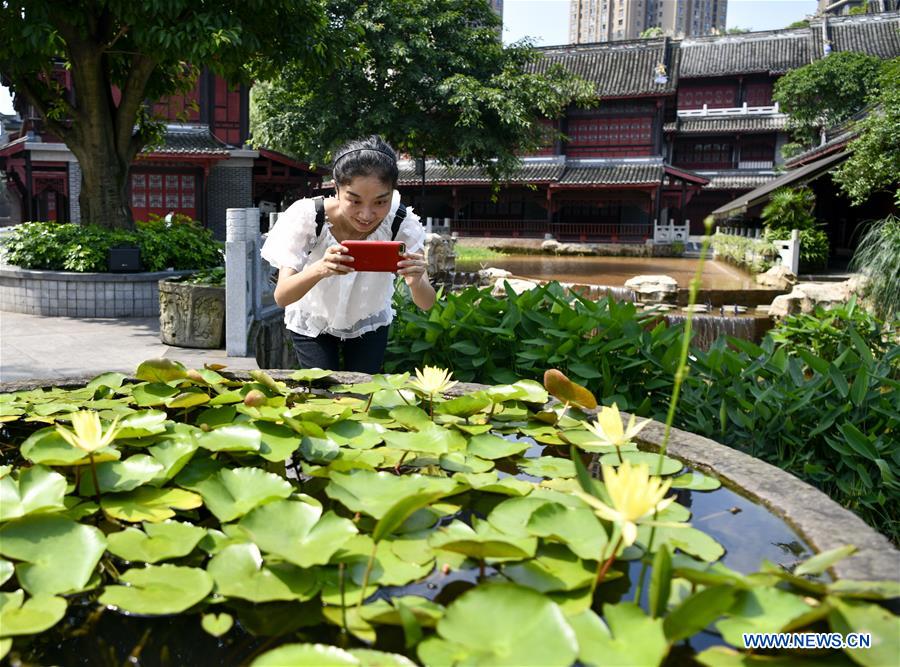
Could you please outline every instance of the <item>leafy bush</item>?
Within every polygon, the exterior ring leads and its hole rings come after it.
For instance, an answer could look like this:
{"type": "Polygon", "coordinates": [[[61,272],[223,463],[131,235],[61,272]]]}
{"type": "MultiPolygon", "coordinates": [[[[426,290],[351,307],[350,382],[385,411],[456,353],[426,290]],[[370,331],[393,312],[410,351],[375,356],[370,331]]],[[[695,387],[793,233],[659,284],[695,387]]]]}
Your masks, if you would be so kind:
{"type": "Polygon", "coordinates": [[[108,270],[108,253],[110,248],[118,246],[135,246],[140,248],[140,257],[143,268],[148,271],[161,271],[171,267],[177,270],[208,268],[222,263],[221,244],[214,240],[210,231],[184,216],[175,216],[171,223],[159,218],[146,222],[138,222],[135,230],[108,229],[95,225],[64,224],[52,222],[30,222],[19,225],[3,241],[2,251],[6,261],[21,268],[83,272],[104,272],[108,270]]]}
{"type": "Polygon", "coordinates": [[[817,222],[813,213],[815,206],[815,195],[809,187],[791,188],[782,188],[774,192],[769,202],[762,211],[762,217],[765,227],[764,238],[769,240],[790,239],[793,229],[799,230],[800,250],[800,269],[804,271],[820,269],[826,266],[829,254],[829,241],[826,233],[817,222]]]}
{"type": "Polygon", "coordinates": [[[722,234],[717,234],[713,237],[712,244],[717,259],[721,258],[735,265],[743,268],[753,273],[762,273],[769,269],[775,262],[778,257],[778,251],[770,240],[752,238],[722,234]]]}
{"type": "MultiPolygon", "coordinates": [[[[883,336],[884,324],[854,305],[840,310],[788,318],[758,345],[732,338],[718,340],[707,353],[694,348],[676,419],[676,425],[760,457],[825,490],[895,541],[900,538],[900,343],[883,336]]],[[[602,299],[596,302],[569,296],[555,283],[520,294],[494,298],[486,288],[472,288],[442,296],[430,312],[423,313],[399,297],[386,363],[388,370],[431,364],[453,367],[459,379],[487,383],[510,381],[512,376],[538,378],[544,368],[557,367],[602,398],[604,403],[663,420],[674,380],[682,325],[669,326],[629,304],[602,299]]]]}
{"type": "Polygon", "coordinates": [[[873,223],[865,231],[854,254],[851,265],[854,270],[861,271],[868,279],[865,289],[865,295],[870,301],[875,312],[887,320],[900,315],[900,248],[900,218],[892,215],[873,223]]]}

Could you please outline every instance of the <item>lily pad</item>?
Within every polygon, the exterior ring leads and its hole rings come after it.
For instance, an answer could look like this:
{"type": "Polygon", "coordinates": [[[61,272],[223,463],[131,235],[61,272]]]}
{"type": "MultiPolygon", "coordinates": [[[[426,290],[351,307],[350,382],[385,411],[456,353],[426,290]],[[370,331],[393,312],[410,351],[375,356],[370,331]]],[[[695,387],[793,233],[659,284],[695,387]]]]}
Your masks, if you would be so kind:
{"type": "Polygon", "coordinates": [[[196,568],[168,565],[148,566],[144,568],[133,568],[124,573],[119,580],[123,585],[108,585],[99,599],[99,603],[112,607],[129,614],[146,615],[165,615],[181,613],[203,600],[213,589],[213,579],[206,571],[196,568]]]}
{"type": "Polygon", "coordinates": [[[865,632],[871,635],[871,646],[863,650],[851,651],[854,661],[867,667],[873,667],[895,663],[900,652],[900,637],[897,632],[900,627],[900,619],[889,611],[875,604],[857,601],[843,600],[830,597],[826,601],[834,607],[829,616],[829,621],[832,631],[846,635],[853,632],[865,632]]]}
{"type": "Polygon", "coordinates": [[[345,420],[340,422],[333,424],[326,429],[326,433],[331,440],[343,446],[347,446],[354,449],[369,449],[383,442],[383,435],[387,429],[380,424],[350,420],[345,420]]]}
{"type": "Polygon", "coordinates": [[[165,383],[174,380],[184,379],[187,375],[187,369],[180,363],[171,359],[159,358],[148,360],[140,364],[135,373],[135,377],[140,380],[165,383]]]}
{"type": "Polygon", "coordinates": [[[426,639],[418,646],[418,656],[427,665],[455,664],[509,666],[538,665],[545,667],[569,667],[578,655],[578,644],[575,634],[557,605],[535,591],[512,584],[488,584],[468,591],[451,604],[437,626],[437,636],[426,639]]]}
{"type": "Polygon", "coordinates": [[[571,460],[552,456],[544,456],[536,458],[524,459],[519,461],[519,468],[527,474],[538,477],[551,478],[572,478],[576,476],[575,467],[571,460]]]}
{"type": "Polygon", "coordinates": [[[184,490],[172,488],[161,489],[141,487],[128,493],[108,495],[101,498],[101,506],[104,512],[113,517],[127,522],[139,522],[144,521],[157,522],[166,520],[176,515],[174,510],[187,510],[199,508],[203,504],[201,496],[184,490]]]}
{"type": "Polygon", "coordinates": [[[435,409],[436,413],[446,414],[463,417],[469,417],[484,410],[493,405],[491,398],[484,391],[479,391],[473,393],[461,396],[445,401],[436,404],[435,409]]]}
{"type": "Polygon", "coordinates": [[[474,489],[487,493],[493,493],[510,496],[525,496],[532,492],[535,488],[534,484],[511,477],[505,477],[499,480],[496,472],[487,472],[483,473],[459,473],[454,476],[465,481],[474,489]]]}
{"type": "Polygon", "coordinates": [[[294,431],[284,426],[258,420],[255,425],[260,434],[261,440],[259,454],[262,458],[272,462],[280,462],[288,459],[300,444],[300,439],[294,431]]]}
{"type": "Polygon", "coordinates": [[[152,481],[155,485],[159,485],[174,478],[191,459],[198,448],[195,436],[191,433],[177,433],[165,437],[146,450],[162,467],[152,481]]]}
{"type": "Polygon", "coordinates": [[[359,667],[360,661],[348,652],[335,646],[319,644],[288,644],[262,654],[251,663],[251,667],[284,667],[288,665],[292,667],[359,667]]]}
{"type": "Polygon", "coordinates": [[[434,548],[458,553],[479,560],[490,558],[497,559],[520,559],[534,557],[538,541],[534,538],[523,538],[507,535],[497,530],[485,521],[475,522],[475,528],[457,520],[433,532],[428,543],[434,548]]]}
{"type": "Polygon", "coordinates": [[[172,521],[143,524],[144,531],[130,527],[118,532],[107,535],[109,551],[127,561],[139,561],[153,563],[166,559],[182,557],[188,555],[206,534],[206,529],[189,524],[172,521]]]}
{"type": "Polygon", "coordinates": [[[242,518],[237,526],[265,552],[277,555],[296,565],[306,568],[327,564],[338,550],[358,532],[354,523],[329,512],[323,515],[321,508],[306,503],[290,500],[280,500],[258,507],[242,518]]]}
{"type": "Polygon", "coordinates": [[[548,503],[538,509],[531,515],[526,528],[532,534],[548,540],[564,544],[574,553],[584,559],[598,560],[607,546],[608,537],[601,523],[590,509],[566,506],[556,503],[548,503]]]}
{"type": "Polygon", "coordinates": [[[117,437],[121,439],[140,438],[161,433],[166,430],[167,413],[157,410],[145,410],[132,413],[124,417],[119,423],[120,430],[117,437]]]}
{"type": "MultiPolygon", "coordinates": [[[[621,459],[629,462],[633,465],[646,464],[649,468],[650,474],[656,475],[660,457],[659,454],[649,452],[633,451],[631,452],[622,452],[621,459]]],[[[663,455],[661,475],[671,475],[677,473],[683,468],[683,464],[677,460],[663,455]]],[[[615,453],[603,455],[600,459],[600,465],[617,466],[621,464],[619,455],[615,453]]]]}
{"type": "Polygon", "coordinates": [[[32,595],[45,594],[62,594],[80,591],[86,586],[106,548],[106,540],[102,532],[95,527],[83,525],[61,516],[36,514],[12,521],[0,527],[0,554],[20,562],[15,566],[18,583],[32,595]]]}
{"type": "Polygon", "coordinates": [[[198,437],[199,446],[212,451],[257,452],[260,448],[262,438],[259,428],[255,425],[235,423],[213,429],[208,432],[201,433],[198,437]]]}
{"type": "Polygon", "coordinates": [[[256,544],[230,544],[213,557],[207,566],[207,570],[214,579],[218,593],[227,597],[243,599],[257,603],[281,600],[309,600],[319,591],[319,583],[315,571],[301,568],[289,563],[263,564],[263,558],[256,544]]]}
{"type": "Polygon", "coordinates": [[[503,573],[506,577],[519,584],[543,593],[562,591],[573,591],[590,585],[596,577],[596,570],[593,566],[593,561],[587,563],[561,545],[546,545],[537,551],[535,559],[503,566],[503,573]]]}
{"type": "Polygon", "coordinates": [[[809,612],[812,608],[800,597],[775,588],[757,588],[740,592],[734,606],[728,611],[728,617],[716,623],[716,627],[721,633],[726,642],[738,648],[743,648],[743,633],[754,632],[779,632],[793,620],[809,612]]]}
{"type": "Polygon", "coordinates": [[[690,471],[685,474],[675,477],[672,482],[671,488],[675,489],[680,488],[698,491],[712,491],[721,487],[721,482],[717,479],[695,471],[690,471]]]}
{"type": "Polygon", "coordinates": [[[175,396],[179,393],[177,389],[165,383],[158,382],[156,383],[149,383],[135,386],[132,392],[132,397],[136,405],[144,407],[164,406],[167,401],[175,396]]]}
{"type": "MultiPolygon", "coordinates": [[[[707,534],[695,528],[685,525],[684,527],[658,526],[655,529],[652,547],[652,551],[659,549],[661,545],[666,544],[673,550],[678,549],[685,553],[690,554],[708,562],[714,562],[720,559],[725,553],[724,548],[713,538],[707,534]]],[[[651,530],[651,526],[639,526],[637,542],[644,546],[648,545],[651,530]]]]}
{"type": "MultiPolygon", "coordinates": [[[[55,427],[48,427],[36,431],[23,442],[20,448],[20,452],[23,457],[35,464],[41,464],[49,466],[62,466],[85,465],[90,462],[85,452],[72,446],[56,431],[55,427]]],[[[120,453],[113,447],[107,447],[94,453],[94,461],[99,462],[119,459],[120,453]]]]}
{"type": "Polygon", "coordinates": [[[66,509],[63,500],[66,490],[66,481],[63,476],[41,465],[36,465],[29,468],[21,468],[16,480],[15,475],[6,475],[0,478],[0,521],[6,521],[35,513],[60,511],[66,509]]]}
{"type": "Polygon", "coordinates": [[[66,613],[67,603],[63,598],[45,594],[39,594],[23,602],[24,593],[21,589],[10,593],[0,592],[0,638],[5,638],[13,636],[37,634],[49,629],[62,619],[66,613]]]}
{"type": "Polygon", "coordinates": [[[591,609],[569,620],[578,638],[580,660],[589,665],[640,665],[648,667],[661,664],[668,652],[668,643],[664,634],[662,619],[649,618],[638,606],[631,602],[621,602],[614,605],[604,604],[605,624],[591,609]]]}
{"type": "Polygon", "coordinates": [[[523,537],[528,537],[532,535],[526,527],[532,514],[540,508],[549,503],[547,500],[535,497],[515,497],[503,501],[494,508],[487,517],[487,521],[495,528],[508,535],[523,537]]]}
{"type": "Polygon", "coordinates": [[[441,468],[450,472],[475,473],[484,473],[493,470],[494,466],[492,462],[473,456],[468,456],[461,452],[449,452],[440,456],[438,462],[441,468]]]}
{"type": "Polygon", "coordinates": [[[261,469],[244,467],[235,469],[222,469],[217,473],[192,485],[184,484],[187,488],[200,494],[206,507],[223,523],[233,520],[246,514],[259,505],[279,499],[288,498],[294,489],[289,482],[275,474],[268,473],[261,469]]]}
{"type": "Polygon", "coordinates": [[[418,431],[412,432],[405,432],[387,431],[382,435],[387,446],[400,450],[439,455],[455,451],[464,451],[466,446],[466,437],[457,431],[430,424],[418,431]]]}
{"type": "Polygon", "coordinates": [[[233,626],[234,620],[232,616],[225,612],[217,614],[207,613],[202,615],[201,624],[204,630],[213,637],[220,637],[228,633],[233,626]]]}
{"type": "MultiPolygon", "coordinates": [[[[97,464],[96,469],[97,478],[101,493],[130,491],[157,478],[164,470],[164,466],[153,457],[143,454],[138,454],[121,461],[110,461],[97,464]]],[[[79,493],[84,496],[89,496],[96,493],[93,482],[93,476],[85,473],[81,478],[79,493]]]]}
{"type": "Polygon", "coordinates": [[[517,400],[532,404],[543,405],[548,401],[549,395],[545,388],[539,383],[533,380],[520,380],[512,384],[500,385],[490,387],[484,391],[490,398],[496,402],[501,402],[513,400],[517,400]]]}
{"type": "Polygon", "coordinates": [[[468,453],[475,456],[485,459],[496,459],[503,458],[520,454],[526,451],[531,446],[531,442],[509,438],[504,438],[496,435],[486,434],[473,436],[469,441],[468,446],[468,453]]]}
{"type": "Polygon", "coordinates": [[[0,585],[4,584],[7,581],[11,578],[14,573],[14,566],[11,562],[4,559],[0,557],[0,585]]]}
{"type": "Polygon", "coordinates": [[[437,493],[447,496],[466,488],[455,479],[432,477],[414,474],[398,476],[385,472],[373,472],[365,470],[356,470],[348,473],[332,473],[329,483],[325,490],[329,497],[339,502],[353,512],[361,512],[378,519],[382,518],[387,511],[401,499],[419,493],[437,493]]]}

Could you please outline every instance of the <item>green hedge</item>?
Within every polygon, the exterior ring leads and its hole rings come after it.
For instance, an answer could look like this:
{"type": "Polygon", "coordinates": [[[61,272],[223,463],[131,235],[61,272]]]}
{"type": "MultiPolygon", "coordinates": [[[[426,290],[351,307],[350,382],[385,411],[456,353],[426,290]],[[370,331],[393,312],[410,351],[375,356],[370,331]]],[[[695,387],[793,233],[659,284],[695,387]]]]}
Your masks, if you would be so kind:
{"type": "MultiPolygon", "coordinates": [[[[676,425],[764,459],[821,488],[897,542],[900,536],[900,343],[885,336],[882,324],[853,305],[826,313],[789,318],[758,345],[742,340],[720,338],[707,353],[694,348],[677,412],[676,425]]],[[[385,367],[391,371],[431,364],[452,368],[457,379],[487,383],[507,382],[516,377],[540,378],[547,368],[558,368],[593,391],[604,404],[663,420],[672,389],[683,327],[667,325],[656,317],[637,311],[634,304],[569,296],[558,284],[553,283],[516,296],[492,297],[489,289],[472,288],[442,296],[431,310],[423,313],[399,296],[385,367]]]]}
{"type": "Polygon", "coordinates": [[[108,268],[108,250],[116,246],[135,246],[139,248],[142,267],[146,271],[160,271],[172,268],[178,270],[209,268],[223,264],[222,244],[216,241],[209,230],[205,229],[198,223],[183,216],[177,216],[170,222],[157,218],[147,222],[138,222],[135,230],[110,229],[90,224],[43,222],[28,222],[17,226],[2,242],[2,253],[7,263],[27,269],[85,272],[106,272],[108,268]]]}
{"type": "Polygon", "coordinates": [[[774,265],[779,253],[774,244],[769,240],[756,239],[745,237],[720,234],[715,234],[712,239],[712,246],[717,259],[723,259],[735,265],[754,273],[760,273],[764,272],[774,265]]]}

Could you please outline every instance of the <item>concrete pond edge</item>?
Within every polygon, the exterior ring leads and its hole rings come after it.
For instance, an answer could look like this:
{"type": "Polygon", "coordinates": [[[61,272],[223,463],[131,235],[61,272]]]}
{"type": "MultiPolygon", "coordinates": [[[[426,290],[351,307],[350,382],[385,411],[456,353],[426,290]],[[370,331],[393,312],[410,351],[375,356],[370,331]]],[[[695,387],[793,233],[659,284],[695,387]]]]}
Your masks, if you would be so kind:
{"type": "MultiPolygon", "coordinates": [[[[877,532],[851,511],[842,507],[823,492],[775,466],[702,436],[672,427],[667,454],[700,472],[714,476],[735,491],[752,501],[761,504],[795,530],[816,553],[851,544],[858,548],[856,553],[834,565],[831,571],[835,578],[868,581],[896,581],[900,572],[900,553],[885,536],[877,532]]],[[[47,380],[29,380],[0,383],[0,393],[23,391],[44,387],[73,388],[86,385],[95,375],[47,380]]],[[[640,434],[641,449],[657,452],[663,442],[665,425],[653,420],[640,434]]],[[[326,388],[338,384],[351,384],[369,381],[371,376],[359,373],[336,372],[315,384],[326,388]]],[[[477,383],[458,383],[447,395],[456,396],[487,388],[477,383]]],[[[294,370],[266,370],[276,380],[288,381],[294,370]]],[[[225,372],[229,377],[245,380],[250,379],[248,372],[225,372]]]]}

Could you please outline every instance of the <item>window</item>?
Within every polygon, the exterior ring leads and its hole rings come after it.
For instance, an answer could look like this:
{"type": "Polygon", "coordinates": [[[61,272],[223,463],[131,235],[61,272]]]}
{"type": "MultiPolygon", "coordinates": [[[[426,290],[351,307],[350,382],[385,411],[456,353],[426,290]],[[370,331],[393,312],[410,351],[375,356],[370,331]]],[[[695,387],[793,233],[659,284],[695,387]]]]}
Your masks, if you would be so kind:
{"type": "Polygon", "coordinates": [[[701,140],[697,141],[676,142],[674,162],[679,165],[687,167],[726,168],[732,168],[732,144],[726,141],[716,140],[701,140]]]}

